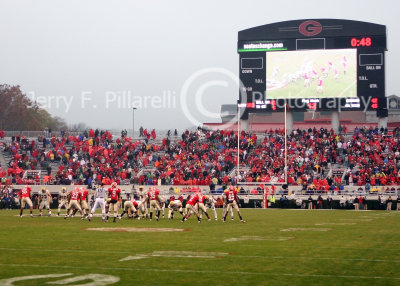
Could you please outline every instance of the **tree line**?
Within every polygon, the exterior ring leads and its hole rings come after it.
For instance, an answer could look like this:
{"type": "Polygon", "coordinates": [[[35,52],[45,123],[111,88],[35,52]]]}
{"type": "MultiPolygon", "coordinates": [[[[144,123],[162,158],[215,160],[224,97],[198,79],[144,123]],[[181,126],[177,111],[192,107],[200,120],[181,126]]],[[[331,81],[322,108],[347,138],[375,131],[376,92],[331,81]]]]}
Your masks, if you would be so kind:
{"type": "Polygon", "coordinates": [[[17,131],[21,130],[40,131],[46,128],[54,130],[67,130],[67,125],[65,120],[57,116],[53,116],[48,112],[37,104],[37,102],[31,100],[22,92],[19,86],[13,86],[4,84],[0,86],[0,130],[4,130],[17,131]]]}

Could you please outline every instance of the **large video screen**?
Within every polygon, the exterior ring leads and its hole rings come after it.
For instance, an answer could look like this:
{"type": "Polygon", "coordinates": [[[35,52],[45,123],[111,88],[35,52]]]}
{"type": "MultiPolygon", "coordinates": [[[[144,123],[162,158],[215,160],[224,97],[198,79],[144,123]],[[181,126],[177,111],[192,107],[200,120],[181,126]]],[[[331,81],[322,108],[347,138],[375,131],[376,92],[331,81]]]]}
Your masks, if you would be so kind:
{"type": "Polygon", "coordinates": [[[357,49],[332,49],[330,50],[279,51],[266,52],[266,99],[285,99],[308,98],[350,98],[357,97],[357,49]]]}

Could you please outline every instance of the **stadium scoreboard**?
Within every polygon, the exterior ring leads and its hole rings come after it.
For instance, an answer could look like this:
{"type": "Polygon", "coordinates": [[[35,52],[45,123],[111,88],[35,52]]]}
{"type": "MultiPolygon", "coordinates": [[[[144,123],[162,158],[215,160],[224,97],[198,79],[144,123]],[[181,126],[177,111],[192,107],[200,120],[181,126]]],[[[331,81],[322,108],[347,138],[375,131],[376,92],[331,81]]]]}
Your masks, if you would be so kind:
{"type": "Polygon", "coordinates": [[[283,111],[285,104],[292,110],[296,111],[315,110],[378,110],[386,108],[385,87],[385,60],[384,53],[387,49],[386,32],[386,26],[371,23],[348,20],[328,19],[317,19],[313,20],[298,20],[275,23],[240,31],[238,35],[239,71],[239,77],[241,82],[238,105],[246,108],[246,112],[283,111]]]}

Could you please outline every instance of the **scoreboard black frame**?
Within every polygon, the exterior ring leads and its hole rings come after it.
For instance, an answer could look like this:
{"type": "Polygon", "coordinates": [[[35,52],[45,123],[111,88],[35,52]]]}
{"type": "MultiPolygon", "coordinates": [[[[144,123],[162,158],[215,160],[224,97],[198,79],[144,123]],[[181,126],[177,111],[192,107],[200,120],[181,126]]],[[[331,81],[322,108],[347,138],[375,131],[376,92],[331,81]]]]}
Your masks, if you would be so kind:
{"type": "Polygon", "coordinates": [[[246,108],[242,118],[246,120],[248,112],[283,111],[286,103],[292,111],[319,110],[323,111],[332,110],[373,110],[386,109],[385,86],[385,51],[387,51],[386,26],[372,23],[348,20],[332,19],[314,19],[310,20],[299,20],[280,22],[243,30],[238,33],[239,77],[241,82],[238,105],[246,108]],[[267,53],[273,53],[279,51],[285,51],[289,53],[293,51],[324,50],[331,50],[333,49],[356,49],[357,57],[357,73],[356,77],[357,85],[357,97],[339,97],[291,98],[269,98],[266,86],[267,76],[267,53]]]}

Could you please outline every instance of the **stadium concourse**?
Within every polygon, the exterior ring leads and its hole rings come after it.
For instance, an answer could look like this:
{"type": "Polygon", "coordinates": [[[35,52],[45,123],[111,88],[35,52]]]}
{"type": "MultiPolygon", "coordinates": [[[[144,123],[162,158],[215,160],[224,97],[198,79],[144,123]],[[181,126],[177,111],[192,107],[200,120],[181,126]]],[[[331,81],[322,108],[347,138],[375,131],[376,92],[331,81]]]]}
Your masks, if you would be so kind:
{"type": "MultiPolygon", "coordinates": [[[[192,131],[185,130],[180,137],[172,136],[156,139],[156,134],[133,140],[125,135],[115,138],[107,131],[91,130],[78,135],[51,136],[36,138],[15,137],[3,139],[0,157],[4,157],[0,172],[1,184],[5,186],[10,185],[84,185],[89,186],[101,184],[110,185],[112,181],[120,185],[158,185],[169,190],[171,186],[190,189],[192,185],[208,191],[214,191],[216,187],[234,184],[248,184],[243,188],[246,193],[257,188],[258,194],[263,192],[263,184],[280,186],[284,183],[284,134],[282,129],[268,130],[264,133],[253,134],[242,131],[240,135],[240,172],[236,171],[237,161],[237,133],[232,131],[210,131],[199,129],[192,131]]],[[[385,193],[396,194],[400,187],[400,148],[399,143],[400,129],[396,128],[391,131],[368,128],[355,129],[351,134],[345,133],[335,134],[333,130],[311,128],[304,130],[295,130],[288,135],[288,183],[289,189],[311,192],[339,194],[345,190],[357,190],[364,193],[385,193]]],[[[271,193],[282,189],[277,187],[269,187],[267,191],[271,193]]]]}

